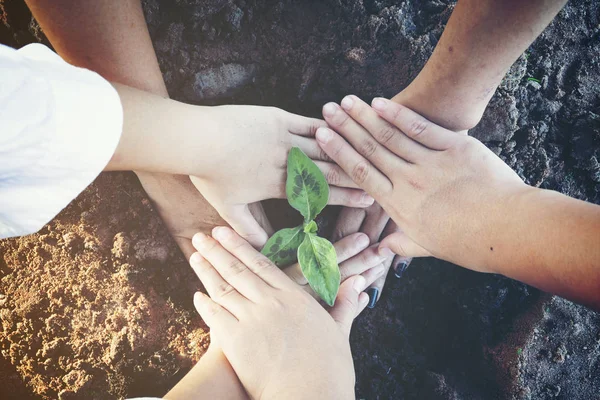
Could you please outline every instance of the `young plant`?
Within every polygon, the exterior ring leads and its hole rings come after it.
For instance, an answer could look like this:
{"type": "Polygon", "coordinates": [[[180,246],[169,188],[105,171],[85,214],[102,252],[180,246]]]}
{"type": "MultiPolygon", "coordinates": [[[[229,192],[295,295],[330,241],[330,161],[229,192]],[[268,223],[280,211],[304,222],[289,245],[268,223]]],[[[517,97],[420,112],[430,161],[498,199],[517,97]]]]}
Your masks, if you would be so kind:
{"type": "Polygon", "coordinates": [[[317,235],[317,225],[314,220],[327,204],[329,196],[329,186],[323,174],[313,161],[298,148],[294,147],[289,151],[287,166],[286,193],[289,204],[301,213],[304,218],[303,224],[294,228],[285,228],[275,233],[267,242],[261,252],[265,255],[280,268],[290,265],[298,261],[302,271],[312,289],[329,305],[333,307],[340,285],[340,274],[335,249],[329,241],[317,235]]]}

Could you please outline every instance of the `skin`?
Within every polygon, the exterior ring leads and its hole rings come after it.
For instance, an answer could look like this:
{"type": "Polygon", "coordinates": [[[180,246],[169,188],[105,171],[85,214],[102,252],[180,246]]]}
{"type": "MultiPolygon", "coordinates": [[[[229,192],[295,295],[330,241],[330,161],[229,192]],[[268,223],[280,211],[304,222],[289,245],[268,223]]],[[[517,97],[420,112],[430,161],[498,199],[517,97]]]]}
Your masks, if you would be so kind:
{"type": "MultiPolygon", "coordinates": [[[[134,170],[197,176],[204,176],[207,165],[216,162],[205,157],[196,157],[205,140],[205,133],[197,131],[198,122],[211,119],[204,115],[214,109],[187,105],[118,84],[114,84],[123,105],[124,123],[122,135],[117,148],[105,170],[134,170]],[[145,140],[146,146],[137,146],[141,140],[145,140]],[[172,135],[164,135],[165,130],[171,129],[172,135]],[[168,125],[166,115],[171,118],[168,125]]],[[[248,368],[254,368],[255,364],[238,366],[235,372],[221,349],[219,342],[214,342],[206,353],[180,384],[169,393],[167,398],[212,398],[214,393],[227,393],[228,398],[246,398],[246,391],[237,376],[248,368]]],[[[356,304],[360,291],[380,277],[384,271],[379,265],[384,261],[384,257],[392,257],[393,253],[380,250],[376,245],[369,248],[369,239],[365,234],[355,233],[340,240],[334,244],[337,253],[343,284],[337,301],[356,304]],[[362,283],[359,291],[347,292],[356,278],[362,283]],[[354,295],[355,300],[346,300],[354,295]]],[[[279,273],[286,277],[289,287],[309,298],[316,297],[302,275],[300,267],[296,264],[279,273]]],[[[273,324],[285,324],[283,320],[269,322],[268,329],[273,329],[273,324]]],[[[362,310],[369,297],[363,293],[361,297],[362,310]]],[[[336,316],[340,307],[336,306],[329,311],[336,316]]],[[[246,246],[251,245],[236,235],[246,246]]],[[[260,309],[264,312],[273,311],[260,309]]],[[[353,311],[352,318],[356,315],[353,311]]]]}
{"type": "Polygon", "coordinates": [[[600,305],[600,249],[597,245],[600,234],[600,206],[573,199],[556,192],[527,186],[504,162],[477,140],[442,128],[407,108],[389,100],[376,98],[370,107],[355,96],[345,98],[345,110],[332,104],[333,117],[340,120],[338,134],[327,127],[317,130],[317,139],[325,152],[333,159],[364,189],[371,194],[405,231],[386,237],[380,245],[404,256],[423,256],[432,255],[476,271],[501,274],[598,309],[600,305]]]}
{"type": "MultiPolygon", "coordinates": [[[[513,0],[459,0],[432,55],[420,73],[409,86],[393,97],[393,101],[409,107],[437,124],[464,134],[479,122],[487,105],[510,67],[552,20],[565,4],[567,0],[533,0],[529,1],[513,0]]],[[[374,244],[391,233],[401,231],[382,209],[380,204],[376,203],[365,210],[343,210],[336,225],[337,238],[359,231],[366,233],[374,244]]],[[[390,264],[396,269],[398,265],[410,262],[410,258],[395,258],[392,264],[388,261],[382,265],[389,269],[390,264]]],[[[380,297],[385,280],[385,274],[371,286],[378,288],[380,297]]],[[[325,119],[334,130],[340,128],[325,114],[325,119]]]]}
{"type": "Polygon", "coordinates": [[[213,230],[213,238],[203,234],[196,235],[193,242],[198,251],[189,259],[192,267],[204,285],[210,297],[198,292],[194,299],[197,310],[211,329],[211,340],[220,346],[248,394],[252,399],[313,399],[318,398],[353,399],[355,378],[352,358],[348,339],[353,319],[366,305],[369,297],[362,293],[366,285],[365,278],[358,276],[347,280],[341,285],[336,305],[327,312],[308,294],[288,279],[283,272],[229,228],[220,227],[213,230]],[[306,343],[310,343],[311,351],[307,351],[306,343]]]}
{"type": "MultiPolygon", "coordinates": [[[[178,168],[172,164],[168,170],[135,170],[144,188],[152,200],[170,232],[186,256],[192,254],[191,238],[198,230],[207,232],[218,224],[228,223],[259,249],[263,246],[272,230],[258,201],[270,198],[281,198],[285,179],[284,166],[289,148],[297,145],[318,162],[323,156],[312,137],[316,128],[323,125],[322,121],[301,117],[273,107],[228,106],[206,109],[201,118],[194,118],[197,134],[203,134],[204,141],[196,145],[194,158],[215,161],[201,174],[196,174],[193,180],[177,172],[178,168]]],[[[28,0],[27,3],[57,52],[68,62],[96,71],[109,80],[156,94],[157,98],[144,100],[154,104],[168,96],[152,44],[139,0],[108,1],[42,0],[28,0]]],[[[333,185],[340,186],[332,191],[332,203],[364,208],[373,201],[359,191],[340,189],[350,180],[331,163],[321,162],[320,166],[333,185]]],[[[163,150],[168,149],[181,137],[173,127],[172,115],[163,114],[165,118],[159,121],[164,133],[153,142],[147,135],[132,138],[130,157],[135,146],[141,158],[143,154],[136,144],[144,142],[145,146],[161,145],[163,150]]],[[[189,133],[192,119],[180,121],[189,133]]],[[[145,117],[144,112],[135,112],[130,116],[145,117]]],[[[130,118],[125,124],[138,124],[137,120],[130,118]]],[[[129,165],[118,169],[131,169],[129,165]]],[[[133,101],[143,107],[147,105],[133,101]]]]}

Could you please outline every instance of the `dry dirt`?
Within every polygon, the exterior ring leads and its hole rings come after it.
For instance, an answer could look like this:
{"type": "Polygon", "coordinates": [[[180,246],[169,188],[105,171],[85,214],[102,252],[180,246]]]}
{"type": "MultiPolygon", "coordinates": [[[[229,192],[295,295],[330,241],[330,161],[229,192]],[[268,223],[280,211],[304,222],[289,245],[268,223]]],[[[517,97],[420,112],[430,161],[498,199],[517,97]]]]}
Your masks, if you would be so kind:
{"type": "MultiPolygon", "coordinates": [[[[209,342],[206,328],[193,309],[191,298],[198,285],[132,174],[104,174],[36,236],[0,241],[0,399],[106,399],[163,394],[198,360],[209,342]]],[[[440,261],[428,259],[415,262],[400,281],[390,276],[380,303],[358,319],[352,338],[357,374],[357,397],[363,399],[551,399],[600,399],[600,316],[590,310],[499,276],[476,274],[440,261]]],[[[453,7],[453,1],[369,0],[281,1],[254,0],[146,0],[143,5],[168,88],[174,98],[197,104],[246,104],[275,105],[304,115],[318,116],[321,105],[351,92],[368,100],[377,95],[391,96],[407,85],[428,58],[453,7]]],[[[474,134],[483,140],[528,182],[600,204],[600,10],[596,1],[572,1],[533,46],[515,63],[474,134]]],[[[0,42],[16,47],[45,39],[21,0],[0,0],[0,42]]],[[[269,202],[269,209],[282,209],[281,203],[269,202]]],[[[336,210],[332,209],[324,222],[330,222],[336,210]]]]}

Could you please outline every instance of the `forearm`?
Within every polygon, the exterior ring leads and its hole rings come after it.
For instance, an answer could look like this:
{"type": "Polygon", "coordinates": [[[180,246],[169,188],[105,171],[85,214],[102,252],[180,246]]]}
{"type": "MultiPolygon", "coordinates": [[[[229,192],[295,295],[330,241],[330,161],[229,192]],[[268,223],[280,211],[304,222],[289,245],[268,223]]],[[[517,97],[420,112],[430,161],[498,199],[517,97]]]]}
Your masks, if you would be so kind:
{"type": "Polygon", "coordinates": [[[164,398],[174,400],[183,399],[187,400],[196,399],[211,399],[228,400],[247,399],[248,397],[236,374],[231,367],[228,361],[221,351],[210,348],[196,365],[164,398]]]}
{"type": "Polygon", "coordinates": [[[486,219],[485,226],[480,232],[477,246],[474,251],[479,254],[486,270],[498,273],[584,304],[600,309],[600,206],[573,199],[557,192],[528,187],[517,192],[506,201],[489,212],[482,213],[486,219]]]}
{"type": "Polygon", "coordinates": [[[212,151],[210,143],[211,134],[214,130],[211,108],[189,105],[119,84],[114,84],[120,97],[123,110],[123,130],[119,144],[111,160],[104,170],[111,171],[124,171],[128,170],[202,176],[212,163],[210,155],[212,151]]]}
{"type": "Polygon", "coordinates": [[[154,93],[164,97],[168,96],[148,31],[141,6],[140,0],[26,0],[35,17],[39,22],[56,51],[69,63],[96,71],[109,80],[154,93]]]}
{"type": "Polygon", "coordinates": [[[478,123],[484,110],[507,71],[516,60],[545,28],[565,4],[567,0],[459,0],[451,17],[431,57],[416,79],[403,91],[393,98],[399,102],[440,125],[453,130],[469,129],[478,123]]]}

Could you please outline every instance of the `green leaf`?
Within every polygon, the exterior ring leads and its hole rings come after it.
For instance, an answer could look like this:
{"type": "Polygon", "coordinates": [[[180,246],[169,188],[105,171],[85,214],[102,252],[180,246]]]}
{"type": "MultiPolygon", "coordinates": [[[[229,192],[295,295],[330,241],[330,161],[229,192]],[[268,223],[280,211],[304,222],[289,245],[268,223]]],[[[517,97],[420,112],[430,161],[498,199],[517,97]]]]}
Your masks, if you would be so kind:
{"type": "Polygon", "coordinates": [[[315,234],[317,232],[318,228],[318,227],[315,221],[314,220],[305,225],[304,230],[305,233],[311,233],[315,234]]]}
{"type": "Polygon", "coordinates": [[[339,289],[341,278],[335,250],[333,246],[328,240],[319,237],[312,233],[307,233],[302,243],[298,249],[298,260],[302,271],[312,289],[330,306],[333,306],[339,289]]]}
{"type": "Polygon", "coordinates": [[[306,223],[313,220],[322,210],[327,204],[329,196],[329,186],[323,174],[315,163],[298,148],[295,147],[290,150],[288,157],[287,170],[286,193],[289,204],[303,215],[306,223]]]}
{"type": "Polygon", "coordinates": [[[296,262],[297,258],[297,250],[303,241],[305,236],[302,226],[299,226],[294,228],[287,228],[277,231],[267,242],[261,252],[280,268],[290,265],[296,262]]]}

